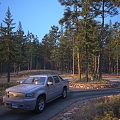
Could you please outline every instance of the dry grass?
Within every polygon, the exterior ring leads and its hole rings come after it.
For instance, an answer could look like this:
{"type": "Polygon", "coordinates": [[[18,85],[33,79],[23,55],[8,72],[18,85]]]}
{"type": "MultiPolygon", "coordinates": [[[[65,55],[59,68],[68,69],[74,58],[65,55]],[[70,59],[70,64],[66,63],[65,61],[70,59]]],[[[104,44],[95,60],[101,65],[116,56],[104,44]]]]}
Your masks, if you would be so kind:
{"type": "Polygon", "coordinates": [[[65,120],[63,119],[68,120],[120,120],[117,118],[120,118],[120,95],[114,95],[114,96],[98,97],[98,98],[83,100],[75,103],[71,105],[65,109],[53,118],[50,120],[65,120]]]}

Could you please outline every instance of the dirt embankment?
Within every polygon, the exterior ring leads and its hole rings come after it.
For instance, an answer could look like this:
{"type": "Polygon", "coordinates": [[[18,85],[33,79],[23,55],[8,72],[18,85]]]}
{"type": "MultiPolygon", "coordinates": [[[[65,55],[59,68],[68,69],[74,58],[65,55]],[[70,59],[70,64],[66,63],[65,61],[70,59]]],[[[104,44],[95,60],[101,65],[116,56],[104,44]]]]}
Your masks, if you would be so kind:
{"type": "MultiPolygon", "coordinates": [[[[61,71],[51,70],[23,70],[25,71],[20,71],[18,74],[18,75],[15,73],[10,73],[10,77],[11,75],[10,80],[10,81],[14,81],[12,82],[17,81],[18,81],[26,79],[28,76],[36,74],[54,74],[52,73],[56,74],[54,73],[59,74],[61,74],[61,71]]],[[[7,73],[3,73],[1,77],[0,78],[0,83],[3,82],[7,82],[7,73]]]]}

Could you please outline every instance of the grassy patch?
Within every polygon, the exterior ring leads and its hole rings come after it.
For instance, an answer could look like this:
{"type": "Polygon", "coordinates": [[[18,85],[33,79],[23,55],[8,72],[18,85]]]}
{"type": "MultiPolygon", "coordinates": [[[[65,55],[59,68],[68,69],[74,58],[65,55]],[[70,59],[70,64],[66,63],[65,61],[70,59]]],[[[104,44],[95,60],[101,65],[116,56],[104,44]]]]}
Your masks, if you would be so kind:
{"type": "Polygon", "coordinates": [[[116,96],[105,97],[93,100],[87,105],[84,106],[78,110],[77,111],[77,112],[71,115],[70,118],[72,120],[120,120],[117,118],[120,118],[120,95],[116,95],[116,96]]]}

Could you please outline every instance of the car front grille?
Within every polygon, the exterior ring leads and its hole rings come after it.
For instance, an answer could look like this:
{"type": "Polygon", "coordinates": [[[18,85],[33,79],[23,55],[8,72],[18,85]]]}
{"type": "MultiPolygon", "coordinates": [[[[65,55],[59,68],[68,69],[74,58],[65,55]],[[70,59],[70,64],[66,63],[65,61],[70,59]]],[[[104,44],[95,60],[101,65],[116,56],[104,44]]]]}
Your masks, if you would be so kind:
{"type": "Polygon", "coordinates": [[[8,93],[7,91],[7,97],[11,99],[24,99],[25,98],[25,94],[20,92],[13,92],[9,91],[8,93]]]}

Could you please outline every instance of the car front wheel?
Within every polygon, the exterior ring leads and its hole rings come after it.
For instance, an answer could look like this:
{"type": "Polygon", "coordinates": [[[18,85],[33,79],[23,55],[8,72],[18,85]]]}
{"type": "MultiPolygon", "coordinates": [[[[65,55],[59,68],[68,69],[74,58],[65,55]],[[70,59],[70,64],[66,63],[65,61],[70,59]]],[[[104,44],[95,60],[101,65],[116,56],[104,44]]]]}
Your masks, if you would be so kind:
{"type": "Polygon", "coordinates": [[[43,112],[43,111],[45,107],[45,101],[44,97],[40,96],[37,101],[36,103],[35,112],[39,113],[43,112]]]}
{"type": "Polygon", "coordinates": [[[63,88],[62,97],[63,99],[67,97],[67,89],[65,88],[63,88]]]}

